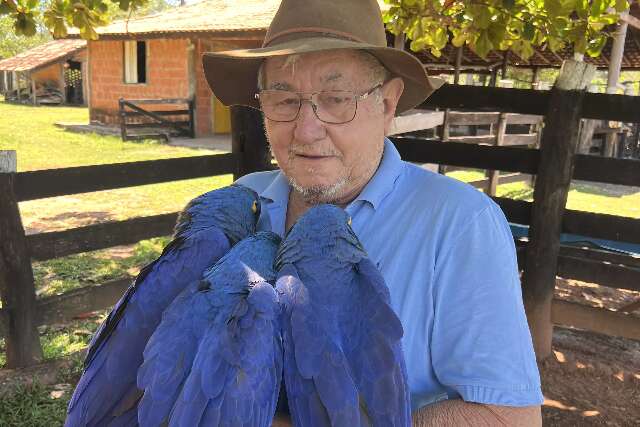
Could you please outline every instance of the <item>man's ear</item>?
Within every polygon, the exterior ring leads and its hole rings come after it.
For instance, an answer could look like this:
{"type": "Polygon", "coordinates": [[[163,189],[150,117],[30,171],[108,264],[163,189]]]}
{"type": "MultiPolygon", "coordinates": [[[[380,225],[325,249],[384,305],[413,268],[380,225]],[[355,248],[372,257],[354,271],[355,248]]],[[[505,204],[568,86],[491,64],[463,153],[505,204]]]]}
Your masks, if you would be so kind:
{"type": "Polygon", "coordinates": [[[382,88],[384,115],[384,124],[385,136],[389,132],[392,121],[395,115],[397,105],[404,89],[404,81],[399,77],[395,77],[384,84],[382,88]]]}

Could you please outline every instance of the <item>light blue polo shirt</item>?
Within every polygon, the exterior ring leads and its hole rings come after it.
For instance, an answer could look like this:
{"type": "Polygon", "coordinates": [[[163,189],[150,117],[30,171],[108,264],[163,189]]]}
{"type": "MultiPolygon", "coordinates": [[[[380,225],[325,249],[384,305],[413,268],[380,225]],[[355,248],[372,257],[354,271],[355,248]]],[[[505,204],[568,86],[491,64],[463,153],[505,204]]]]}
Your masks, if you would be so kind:
{"type": "MultiPolygon", "coordinates": [[[[377,171],[358,197],[346,209],[352,217],[352,226],[373,262],[377,264],[390,290],[392,304],[404,327],[403,343],[414,410],[439,400],[460,398],[472,402],[511,406],[539,405],[543,401],[538,370],[523,306],[513,238],[503,213],[492,200],[470,186],[403,161],[392,143],[386,139],[382,162],[377,171]]],[[[258,226],[259,230],[271,230],[283,236],[289,191],[287,179],[278,171],[252,173],[237,181],[254,189],[261,197],[262,211],[258,226]]]]}

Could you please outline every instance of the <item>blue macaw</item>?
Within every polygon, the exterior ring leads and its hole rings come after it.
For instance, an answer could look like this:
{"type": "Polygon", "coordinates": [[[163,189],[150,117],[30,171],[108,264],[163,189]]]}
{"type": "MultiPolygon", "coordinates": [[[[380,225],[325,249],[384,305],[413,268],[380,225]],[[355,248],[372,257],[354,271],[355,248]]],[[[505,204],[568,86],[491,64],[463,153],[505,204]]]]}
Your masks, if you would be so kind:
{"type": "Polygon", "coordinates": [[[259,211],[259,197],[253,190],[239,185],[233,185],[206,193],[192,200],[179,217],[173,238],[159,258],[142,269],[132,285],[126,292],[100,327],[90,342],[83,374],[70,401],[65,426],[76,426],[126,425],[126,420],[131,418],[141,394],[136,386],[138,369],[143,361],[143,351],[148,340],[159,324],[163,312],[180,292],[189,284],[200,279],[204,270],[219,260],[238,241],[255,232],[259,211]]]}
{"type": "Polygon", "coordinates": [[[276,286],[283,307],[282,322],[282,334],[284,353],[284,378],[289,407],[294,426],[411,426],[410,397],[401,340],[403,333],[401,322],[391,307],[389,292],[381,275],[366,253],[350,226],[350,219],[345,211],[333,205],[317,205],[306,212],[294,225],[283,240],[276,259],[278,274],[276,286]]]}
{"type": "Polygon", "coordinates": [[[260,232],[236,244],[218,263],[205,272],[203,280],[192,284],[180,294],[164,313],[161,324],[151,338],[144,352],[144,363],[138,373],[138,385],[145,393],[138,407],[138,420],[141,426],[157,426],[162,425],[192,427],[200,426],[269,427],[273,418],[282,376],[282,349],[279,321],[280,308],[274,285],[276,275],[273,264],[281,238],[272,232],[260,232]]]}

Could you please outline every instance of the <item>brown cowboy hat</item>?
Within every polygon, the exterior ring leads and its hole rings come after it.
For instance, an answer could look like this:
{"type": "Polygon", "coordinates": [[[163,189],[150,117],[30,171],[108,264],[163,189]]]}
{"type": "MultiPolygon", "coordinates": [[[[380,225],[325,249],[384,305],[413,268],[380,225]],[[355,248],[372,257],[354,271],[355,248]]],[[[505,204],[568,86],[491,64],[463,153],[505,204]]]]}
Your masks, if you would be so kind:
{"type": "Polygon", "coordinates": [[[371,53],[395,76],[403,78],[405,87],[397,107],[398,114],[419,104],[444,83],[441,79],[428,77],[421,63],[412,55],[401,50],[388,47],[380,9],[376,0],[283,0],[268,30],[262,48],[204,53],[203,65],[206,78],[215,96],[226,105],[242,105],[259,108],[259,104],[254,95],[258,92],[257,77],[259,68],[264,58],[337,49],[360,49],[371,53]]]}

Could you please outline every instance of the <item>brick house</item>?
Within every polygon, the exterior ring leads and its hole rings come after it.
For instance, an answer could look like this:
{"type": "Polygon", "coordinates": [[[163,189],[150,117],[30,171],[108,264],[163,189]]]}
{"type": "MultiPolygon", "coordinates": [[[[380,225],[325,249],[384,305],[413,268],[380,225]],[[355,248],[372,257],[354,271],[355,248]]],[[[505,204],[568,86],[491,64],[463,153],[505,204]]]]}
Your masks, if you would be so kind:
{"type": "Polygon", "coordinates": [[[86,100],[89,90],[86,77],[87,71],[87,55],[86,40],[54,40],[26,51],[13,57],[0,60],[0,92],[4,95],[6,100],[37,103],[63,103],[77,105],[85,105],[86,100]]]}
{"type": "Polygon", "coordinates": [[[227,108],[215,99],[205,80],[201,62],[203,52],[229,49],[259,47],[281,0],[205,0],[195,4],[176,7],[155,15],[114,23],[98,30],[100,39],[88,42],[89,83],[92,91],[89,99],[90,121],[105,124],[119,124],[118,99],[195,99],[195,124],[196,136],[229,132],[229,113],[227,108]]]}

